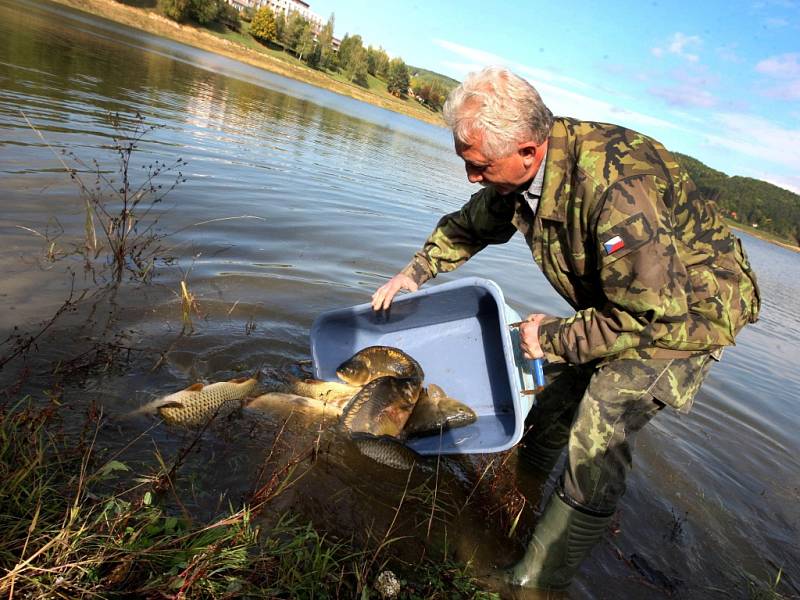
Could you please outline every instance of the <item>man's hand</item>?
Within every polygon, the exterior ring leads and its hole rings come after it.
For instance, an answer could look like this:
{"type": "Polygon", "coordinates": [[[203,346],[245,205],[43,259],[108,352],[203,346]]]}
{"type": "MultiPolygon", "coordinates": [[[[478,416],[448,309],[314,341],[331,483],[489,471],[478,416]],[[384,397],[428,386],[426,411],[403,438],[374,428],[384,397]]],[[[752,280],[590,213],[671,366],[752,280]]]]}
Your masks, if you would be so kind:
{"type": "Polygon", "coordinates": [[[385,284],[376,290],[372,297],[372,307],[375,311],[388,309],[390,306],[394,297],[400,289],[404,289],[410,291],[417,291],[418,285],[409,276],[402,273],[398,273],[385,284]]]}
{"type": "Polygon", "coordinates": [[[538,314],[531,314],[519,325],[520,343],[520,347],[525,357],[529,359],[543,358],[544,354],[539,343],[539,325],[546,315],[538,314]]]}

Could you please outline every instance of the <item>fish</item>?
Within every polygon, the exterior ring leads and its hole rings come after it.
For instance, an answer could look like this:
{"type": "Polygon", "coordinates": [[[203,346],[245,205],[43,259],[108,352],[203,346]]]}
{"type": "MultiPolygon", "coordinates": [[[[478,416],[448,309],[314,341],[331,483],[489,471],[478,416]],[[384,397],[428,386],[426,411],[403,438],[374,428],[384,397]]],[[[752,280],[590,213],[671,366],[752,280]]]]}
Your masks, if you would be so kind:
{"type": "Polygon", "coordinates": [[[364,385],[376,378],[384,376],[391,376],[403,378],[408,377],[415,377],[419,379],[420,385],[424,377],[424,373],[419,363],[403,351],[393,347],[385,346],[370,346],[359,351],[339,366],[336,371],[337,376],[346,383],[353,385],[364,385]]]}
{"type": "Polygon", "coordinates": [[[167,424],[189,427],[204,425],[210,418],[226,416],[244,404],[245,399],[257,389],[259,382],[254,376],[209,384],[196,383],[180,391],[168,395],[147,404],[132,414],[157,413],[167,424]]]}
{"type": "Polygon", "coordinates": [[[352,398],[343,411],[341,422],[342,427],[349,432],[359,432],[397,437],[402,437],[403,429],[417,402],[421,389],[421,381],[414,377],[400,377],[382,376],[369,382],[352,398]]]}
{"type": "Polygon", "coordinates": [[[447,395],[442,388],[434,384],[428,384],[427,389],[423,389],[421,395],[405,425],[403,432],[408,437],[417,437],[429,435],[437,435],[446,430],[471,424],[477,420],[477,416],[473,409],[467,405],[447,395]]]}
{"type": "Polygon", "coordinates": [[[327,412],[336,417],[338,417],[342,414],[343,406],[339,406],[315,399],[296,394],[277,391],[269,391],[254,397],[247,400],[246,406],[248,409],[267,412],[275,410],[282,410],[288,408],[296,408],[308,412],[316,413],[327,412]]]}
{"type": "Polygon", "coordinates": [[[377,436],[362,432],[355,432],[351,434],[351,439],[360,453],[375,461],[388,467],[400,470],[410,470],[422,456],[393,437],[387,436],[377,436]]]}
{"type": "Polygon", "coordinates": [[[269,385],[269,391],[293,394],[316,400],[323,403],[343,407],[362,389],[363,385],[355,385],[334,381],[328,381],[309,378],[301,378],[287,372],[283,372],[275,377],[269,385]]]}

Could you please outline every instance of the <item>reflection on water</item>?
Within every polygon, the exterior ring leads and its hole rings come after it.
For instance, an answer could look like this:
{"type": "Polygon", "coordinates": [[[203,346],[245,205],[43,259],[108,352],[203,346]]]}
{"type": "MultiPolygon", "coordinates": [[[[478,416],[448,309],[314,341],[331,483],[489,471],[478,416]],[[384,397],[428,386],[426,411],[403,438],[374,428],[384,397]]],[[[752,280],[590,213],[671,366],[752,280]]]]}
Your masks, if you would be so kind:
{"type": "MultiPolygon", "coordinates": [[[[21,109],[57,152],[65,149],[114,173],[106,112],[140,113],[160,126],[137,151],[135,169],[154,160],[188,160],[187,181],[167,197],[159,226],[174,262],[160,271],[153,285],[126,288],[88,313],[88,303],[58,322],[39,350],[84,374],[62,392],[68,423],[77,428],[86,405],[95,401],[114,417],[198,379],[223,379],[307,357],[310,322],[322,311],[365,302],[374,288],[404,265],[443,212],[456,209],[471,192],[444,130],[186,47],[43,4],[0,0],[0,184],[3,190],[0,309],[0,330],[33,323],[53,313],[68,294],[71,268],[78,288],[92,286],[79,261],[42,262],[42,241],[30,229],[54,238],[59,249],[79,240],[83,225],[82,201],[53,154],[26,124],[21,109]],[[114,329],[129,352],[124,368],[97,374],[72,361],[106,328],[114,329]],[[181,336],[180,281],[186,280],[199,305],[192,335],[181,336]]],[[[689,417],[665,412],[640,435],[628,493],[622,501],[620,527],[592,553],[570,595],[577,598],[667,596],[664,580],[685,597],[744,596],[743,572],[767,582],[780,566],[790,582],[800,579],[797,531],[800,518],[800,462],[797,358],[800,348],[800,272],[797,254],[746,236],[746,245],[761,282],[764,307],[761,322],[747,329],[713,370],[689,417]],[[657,571],[666,579],[653,582],[646,576],[657,571]]],[[[206,516],[224,508],[221,494],[236,502],[255,486],[266,449],[275,447],[285,456],[321,443],[317,460],[303,462],[304,476],[280,501],[335,533],[366,532],[383,535],[405,490],[408,504],[402,525],[415,535],[398,553],[450,547],[501,562],[518,550],[502,527],[503,517],[468,499],[486,458],[451,458],[423,468],[410,479],[364,461],[341,438],[301,416],[246,412],[239,418],[214,426],[185,468],[194,477],[192,510],[206,516]],[[436,505],[427,493],[438,485],[436,505]]],[[[565,314],[568,310],[539,273],[521,239],[488,250],[460,270],[457,276],[480,275],[497,280],[514,309],[565,314]]],[[[159,425],[127,451],[129,460],[150,461],[154,441],[165,455],[187,442],[185,433],[159,425]]],[[[105,442],[114,447],[153,424],[143,417],[132,422],[112,420],[105,442]]],[[[34,369],[25,390],[40,396],[46,380],[34,369]]],[[[6,369],[0,376],[13,380],[20,372],[6,369]]],[[[533,521],[529,506],[522,520],[533,521]]]]}

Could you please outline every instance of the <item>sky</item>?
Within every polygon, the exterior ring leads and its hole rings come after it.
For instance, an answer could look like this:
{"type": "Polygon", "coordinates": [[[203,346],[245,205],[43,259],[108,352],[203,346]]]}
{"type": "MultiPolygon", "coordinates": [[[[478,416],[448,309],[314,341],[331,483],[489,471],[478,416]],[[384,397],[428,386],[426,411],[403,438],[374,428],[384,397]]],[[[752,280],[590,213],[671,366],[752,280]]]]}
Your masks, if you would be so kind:
{"type": "Polygon", "coordinates": [[[489,65],[503,65],[532,82],[554,114],[624,125],[658,139],[670,149],[688,154],[729,175],[754,176],[800,194],[800,0],[661,1],[540,1],[508,0],[504,2],[433,0],[420,1],[368,0],[310,0],[311,9],[325,19],[335,14],[335,36],[360,34],[365,45],[381,46],[392,56],[400,56],[407,64],[442,73],[461,81],[467,73],[489,65]]]}

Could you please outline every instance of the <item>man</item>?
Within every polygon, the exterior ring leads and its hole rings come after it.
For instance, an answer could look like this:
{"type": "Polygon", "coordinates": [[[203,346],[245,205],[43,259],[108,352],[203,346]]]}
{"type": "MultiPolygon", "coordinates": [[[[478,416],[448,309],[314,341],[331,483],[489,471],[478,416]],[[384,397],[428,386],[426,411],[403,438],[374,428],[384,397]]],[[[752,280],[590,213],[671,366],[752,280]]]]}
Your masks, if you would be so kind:
{"type": "Polygon", "coordinates": [[[400,289],[413,291],[437,273],[453,270],[489,244],[506,243],[516,231],[521,232],[546,278],[577,312],[566,318],[532,313],[520,327],[521,346],[526,356],[566,364],[565,372],[541,393],[526,422],[531,428],[520,445],[519,460],[547,474],[566,445],[568,455],[557,489],[547,503],[523,559],[504,574],[512,585],[557,590],[567,588],[584,556],[602,536],[625,489],[635,434],[665,405],[686,412],[709,368],[746,322],[755,322],[760,307],[757,283],[742,247],[710,204],[703,200],[682,168],[662,145],[646,136],[618,126],[553,117],[532,86],[506,69],[488,68],[470,76],[449,95],[444,111],[470,182],[484,185],[459,211],[444,216],[411,263],[373,294],[373,309],[387,309],[400,289]]]}

